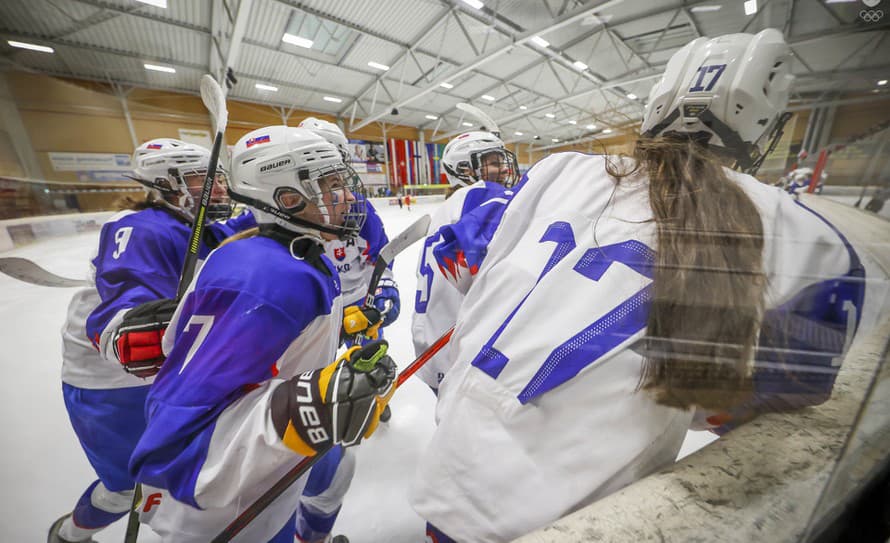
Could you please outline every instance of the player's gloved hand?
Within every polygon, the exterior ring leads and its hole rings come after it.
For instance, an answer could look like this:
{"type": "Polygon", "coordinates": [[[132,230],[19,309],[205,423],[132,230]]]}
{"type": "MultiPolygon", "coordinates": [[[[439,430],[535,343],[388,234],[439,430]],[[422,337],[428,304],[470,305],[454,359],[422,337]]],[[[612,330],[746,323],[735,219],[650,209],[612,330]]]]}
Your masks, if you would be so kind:
{"type": "Polygon", "coordinates": [[[391,324],[398,318],[400,311],[400,300],[398,286],[394,280],[387,278],[382,278],[378,284],[373,303],[374,307],[379,310],[383,318],[382,326],[385,327],[391,324]]]}
{"type": "Polygon", "coordinates": [[[363,336],[372,339],[377,339],[379,336],[379,329],[383,322],[381,313],[377,308],[373,307],[350,306],[344,309],[343,324],[341,331],[341,343],[347,339],[358,336],[363,336]]]}
{"type": "Polygon", "coordinates": [[[115,355],[125,371],[142,378],[147,378],[156,375],[166,358],[160,345],[167,327],[177,306],[177,301],[172,299],[160,299],[139,305],[129,310],[124,316],[113,337],[113,346],[115,355]]]}
{"type": "Polygon", "coordinates": [[[377,340],[362,347],[354,346],[325,368],[304,373],[285,382],[274,389],[271,405],[271,416],[275,428],[285,445],[303,456],[313,456],[326,446],[340,444],[344,446],[354,445],[373,434],[379,423],[379,418],[395,389],[396,365],[387,354],[388,343],[377,340]]]}

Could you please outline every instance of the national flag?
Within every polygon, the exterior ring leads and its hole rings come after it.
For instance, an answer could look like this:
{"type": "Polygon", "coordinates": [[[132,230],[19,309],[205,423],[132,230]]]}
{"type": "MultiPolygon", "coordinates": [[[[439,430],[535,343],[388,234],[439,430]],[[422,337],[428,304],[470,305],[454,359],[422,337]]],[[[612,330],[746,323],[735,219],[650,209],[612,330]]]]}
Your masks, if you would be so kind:
{"type": "Polygon", "coordinates": [[[250,148],[255,145],[262,144],[270,142],[270,135],[261,135],[263,136],[258,136],[247,140],[246,145],[247,148],[250,148]]]}

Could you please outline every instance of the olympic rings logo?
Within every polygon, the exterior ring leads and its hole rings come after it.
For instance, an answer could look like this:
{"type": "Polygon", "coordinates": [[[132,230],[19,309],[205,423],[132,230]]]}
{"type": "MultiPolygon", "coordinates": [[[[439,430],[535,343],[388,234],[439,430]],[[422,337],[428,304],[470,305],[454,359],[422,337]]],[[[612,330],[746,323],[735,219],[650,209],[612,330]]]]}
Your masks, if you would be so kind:
{"type": "Polygon", "coordinates": [[[859,13],[860,18],[864,21],[870,23],[874,23],[879,21],[883,18],[884,14],[882,10],[861,10],[859,13]]]}

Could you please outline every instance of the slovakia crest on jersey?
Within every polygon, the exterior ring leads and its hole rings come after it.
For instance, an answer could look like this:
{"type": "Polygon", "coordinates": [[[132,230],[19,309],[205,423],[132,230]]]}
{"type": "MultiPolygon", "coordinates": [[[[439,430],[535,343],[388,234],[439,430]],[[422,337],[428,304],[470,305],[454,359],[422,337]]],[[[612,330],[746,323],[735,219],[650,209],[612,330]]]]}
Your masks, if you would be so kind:
{"type": "Polygon", "coordinates": [[[338,247],[334,248],[334,255],[337,260],[343,260],[345,259],[346,253],[345,247],[338,247]]]}
{"type": "Polygon", "coordinates": [[[270,135],[263,135],[252,138],[248,139],[246,143],[246,148],[250,148],[255,145],[266,143],[270,142],[270,135]]]}

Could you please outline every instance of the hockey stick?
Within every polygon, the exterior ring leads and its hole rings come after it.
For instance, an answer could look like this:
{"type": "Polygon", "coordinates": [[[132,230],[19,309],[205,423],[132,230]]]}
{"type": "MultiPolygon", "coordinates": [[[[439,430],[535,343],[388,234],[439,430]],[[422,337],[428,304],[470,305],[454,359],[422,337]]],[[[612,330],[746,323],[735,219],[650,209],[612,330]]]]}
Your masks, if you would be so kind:
{"type": "Polygon", "coordinates": [[[495,121],[490,117],[478,108],[467,103],[461,102],[455,105],[459,109],[472,115],[482,122],[481,130],[486,130],[494,134],[495,136],[500,137],[500,131],[495,121]]]}
{"type": "Polygon", "coordinates": [[[89,285],[88,281],[80,279],[67,278],[55,274],[47,270],[30,260],[18,257],[4,257],[0,259],[0,272],[24,282],[35,285],[53,287],[79,287],[89,285]]]}
{"type": "MultiPolygon", "coordinates": [[[[306,457],[302,460],[288,472],[274,485],[246,509],[210,542],[213,543],[228,543],[288,488],[301,477],[334,446],[330,445],[325,447],[314,456],[306,457]]],[[[451,328],[405,369],[398,376],[395,383],[396,388],[400,387],[405,381],[425,364],[440,350],[449,342],[454,329],[451,328]]]]}
{"type": "MultiPolygon", "coordinates": [[[[228,115],[224,93],[217,81],[208,73],[201,78],[200,91],[202,101],[216,124],[216,134],[202,188],[201,198],[194,217],[191,234],[178,286],[176,299],[180,301],[191,282],[195,271],[206,222],[205,218],[215,180],[220,151],[227,123],[228,115]]],[[[129,515],[124,543],[136,543],[140,526],[138,509],[141,501],[141,485],[137,483],[129,515]]]]}
{"type": "MultiPolygon", "coordinates": [[[[365,309],[373,307],[373,303],[376,291],[383,274],[387,268],[392,262],[395,256],[414,243],[426,236],[431,220],[430,215],[423,215],[384,246],[379,252],[369,283],[368,290],[361,308],[365,309]]],[[[354,342],[359,342],[360,332],[352,336],[354,342]]]]}
{"type": "Polygon", "coordinates": [[[200,92],[203,103],[216,123],[216,134],[211,153],[206,175],[203,184],[200,203],[196,210],[187,252],[180,278],[177,294],[177,299],[181,299],[191,281],[194,274],[205,226],[205,216],[209,203],[216,174],[218,162],[228,116],[224,93],[220,86],[212,76],[206,74],[201,78],[200,92]]]}

